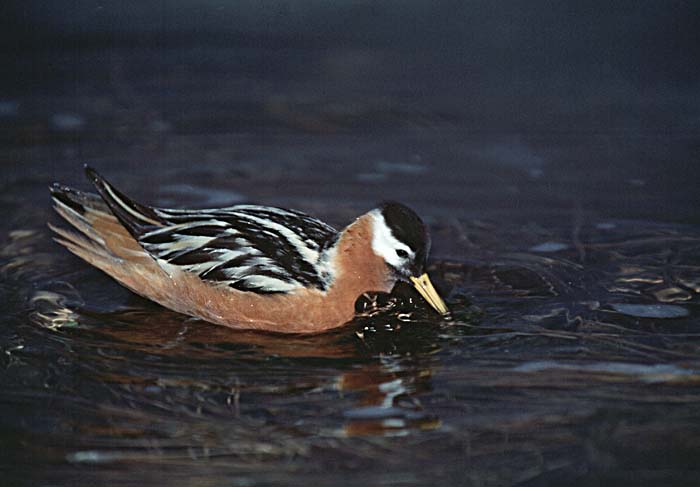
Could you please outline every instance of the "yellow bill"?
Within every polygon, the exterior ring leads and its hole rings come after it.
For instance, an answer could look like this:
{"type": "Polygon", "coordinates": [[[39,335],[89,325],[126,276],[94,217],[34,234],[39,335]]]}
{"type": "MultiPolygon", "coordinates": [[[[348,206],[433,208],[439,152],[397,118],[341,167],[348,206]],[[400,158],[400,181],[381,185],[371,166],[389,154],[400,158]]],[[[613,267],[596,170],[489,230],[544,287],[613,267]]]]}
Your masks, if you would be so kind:
{"type": "Polygon", "coordinates": [[[427,273],[417,277],[410,277],[410,279],[416,289],[427,302],[437,311],[441,314],[444,314],[448,313],[448,308],[433,286],[427,274],[427,273]]]}

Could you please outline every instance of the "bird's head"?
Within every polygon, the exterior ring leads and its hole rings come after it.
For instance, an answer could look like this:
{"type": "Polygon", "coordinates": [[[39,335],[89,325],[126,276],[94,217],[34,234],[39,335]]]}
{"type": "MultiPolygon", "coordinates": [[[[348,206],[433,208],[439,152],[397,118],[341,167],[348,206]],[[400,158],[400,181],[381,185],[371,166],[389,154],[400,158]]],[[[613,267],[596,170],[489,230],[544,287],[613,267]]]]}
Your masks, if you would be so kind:
{"type": "Polygon", "coordinates": [[[411,282],[424,299],[439,313],[444,314],[448,312],[446,305],[434,288],[425,270],[428,255],[430,248],[430,237],[425,225],[415,212],[409,208],[401,204],[393,202],[388,202],[369,213],[372,219],[372,251],[384,260],[390,271],[396,279],[411,282]]]}

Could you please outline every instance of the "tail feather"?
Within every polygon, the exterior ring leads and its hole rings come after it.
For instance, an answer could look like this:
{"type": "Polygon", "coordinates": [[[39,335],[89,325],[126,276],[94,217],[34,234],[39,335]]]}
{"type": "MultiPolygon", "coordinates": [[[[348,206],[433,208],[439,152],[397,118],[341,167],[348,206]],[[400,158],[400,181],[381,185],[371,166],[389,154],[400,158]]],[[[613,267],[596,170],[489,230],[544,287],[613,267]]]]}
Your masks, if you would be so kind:
{"type": "Polygon", "coordinates": [[[152,230],[156,227],[163,226],[165,222],[156,212],[153,208],[137,203],[116,189],[105,179],[92,168],[86,165],[85,168],[86,175],[90,181],[94,184],[100,195],[111,211],[135,239],[144,233],[152,230]]]}
{"type": "Polygon", "coordinates": [[[107,213],[111,213],[105,202],[98,196],[94,194],[82,192],[58,183],[53,183],[49,188],[53,199],[60,202],[69,207],[78,213],[82,214],[89,209],[100,211],[107,213]]]}
{"type": "Polygon", "coordinates": [[[152,256],[139,244],[132,231],[140,225],[150,224],[145,219],[151,218],[147,212],[141,216],[135,216],[130,212],[145,212],[144,208],[119,193],[93,172],[89,172],[100,192],[100,196],[83,192],[57,184],[50,188],[56,211],[72,228],[64,228],[49,224],[49,228],[55,233],[54,240],[75,255],[104,272],[131,290],[157,302],[168,302],[169,298],[157,285],[152,285],[150,279],[162,278],[163,271],[152,256]],[[131,222],[131,227],[127,226],[126,221],[131,222]]]}
{"type": "Polygon", "coordinates": [[[55,241],[63,246],[72,253],[95,267],[104,271],[111,275],[109,268],[119,261],[115,256],[104,254],[103,249],[93,246],[84,246],[71,241],[60,238],[54,238],[55,241]]]}
{"type": "Polygon", "coordinates": [[[96,266],[103,269],[108,266],[112,266],[121,262],[126,258],[133,259],[137,262],[150,261],[150,257],[115,216],[108,205],[101,197],[95,194],[82,192],[59,184],[53,184],[50,189],[56,211],[73,229],[62,228],[49,224],[49,228],[57,235],[55,240],[83,259],[96,266]]]}
{"type": "MultiPolygon", "coordinates": [[[[56,212],[84,235],[92,241],[104,246],[106,241],[98,234],[85,216],[86,210],[83,209],[82,213],[78,210],[71,206],[67,206],[64,202],[58,199],[54,199],[56,212]]],[[[49,225],[55,232],[57,227],[49,225]]]]}
{"type": "Polygon", "coordinates": [[[108,252],[107,248],[104,244],[90,238],[87,238],[83,235],[67,229],[55,226],[50,223],[47,226],[59,237],[55,237],[56,240],[60,240],[64,242],[70,242],[71,244],[86,248],[98,250],[102,253],[108,252]]]}

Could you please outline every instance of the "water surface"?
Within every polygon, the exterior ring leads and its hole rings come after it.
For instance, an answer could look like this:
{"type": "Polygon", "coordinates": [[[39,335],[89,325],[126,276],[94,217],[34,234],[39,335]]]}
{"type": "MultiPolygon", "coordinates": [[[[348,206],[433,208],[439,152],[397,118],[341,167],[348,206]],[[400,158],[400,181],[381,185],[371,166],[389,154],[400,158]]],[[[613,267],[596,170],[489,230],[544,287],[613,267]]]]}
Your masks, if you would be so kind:
{"type": "MultiPolygon", "coordinates": [[[[581,482],[612,481],[622,484],[685,483],[699,479],[689,461],[700,453],[700,364],[699,357],[700,229],[693,221],[632,219],[603,204],[590,205],[591,195],[565,197],[566,180],[549,166],[513,168],[472,164],[472,171],[449,175],[448,168],[469,155],[436,162],[435,140],[418,145],[412,135],[390,135],[380,145],[373,136],[322,138],[272,136],[254,162],[242,156],[188,168],[177,165],[121,168],[104,158],[96,164],[122,188],[150,203],[178,206],[206,206],[250,200],[304,209],[339,226],[388,196],[416,206],[430,224],[435,244],[429,271],[453,311],[453,321],[444,321],[424,308],[405,316],[392,311],[360,317],[345,327],[323,335],[292,336],[232,331],[173,313],[131,294],[51,241],[45,221],[53,221],[45,185],[54,178],[85,188],[78,164],[44,165],[31,175],[17,168],[3,189],[2,295],[4,318],[0,333],[3,394],[0,400],[4,474],[12,483],[34,485],[159,485],[176,482],[182,485],[424,485],[436,482],[465,485],[539,484],[565,479],[581,482]],[[412,156],[404,151],[389,160],[402,143],[414,144],[412,156]],[[367,154],[358,161],[349,159],[355,147],[367,154]]],[[[171,144],[190,143],[202,147],[213,142],[172,136],[171,144]]],[[[255,139],[242,137],[240,147],[256,154],[255,139]]],[[[626,199],[601,190],[593,195],[601,201],[626,199]]],[[[447,140],[461,145],[468,135],[447,140]]]]}
{"type": "MultiPolygon", "coordinates": [[[[323,50],[142,48],[40,50],[17,69],[36,84],[9,92],[0,105],[0,156],[3,172],[0,194],[0,295],[3,319],[0,325],[0,471],[5,485],[384,485],[688,485],[700,482],[696,461],[700,452],[700,233],[696,129],[670,109],[657,125],[616,124],[606,103],[589,113],[589,101],[577,101],[585,128],[566,114],[565,97],[541,121],[538,112],[518,120],[510,104],[499,93],[474,101],[458,98],[466,114],[454,109],[455,92],[422,96],[416,80],[388,75],[380,88],[353,77],[355,86],[324,92],[294,60],[313,66],[323,50]],[[133,295],[53,242],[45,223],[59,221],[50,208],[47,186],[55,180],[87,190],[80,166],[91,163],[125,192],[148,204],[178,207],[207,207],[252,202],[300,209],[341,227],[382,200],[393,199],[413,206],[429,224],[434,242],[429,272],[454,314],[447,322],[424,308],[364,314],[343,328],[318,336],[290,336],[232,331],[173,313],[133,295]],[[500,99],[499,111],[481,126],[481,112],[500,99]]],[[[683,98],[667,97],[671,106],[683,105],[683,98]]]]}

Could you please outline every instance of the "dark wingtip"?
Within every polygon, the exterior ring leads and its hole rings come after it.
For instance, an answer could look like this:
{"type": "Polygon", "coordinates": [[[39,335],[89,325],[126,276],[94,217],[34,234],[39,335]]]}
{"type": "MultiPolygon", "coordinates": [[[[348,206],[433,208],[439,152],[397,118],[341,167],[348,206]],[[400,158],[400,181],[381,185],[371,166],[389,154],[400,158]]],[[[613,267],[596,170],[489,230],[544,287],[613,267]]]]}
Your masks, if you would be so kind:
{"type": "Polygon", "coordinates": [[[49,186],[49,190],[54,201],[62,204],[72,209],[81,214],[83,214],[85,210],[83,202],[81,200],[81,195],[73,189],[69,187],[56,182],[54,182],[49,186]]]}
{"type": "Polygon", "coordinates": [[[53,182],[49,187],[49,190],[52,196],[57,197],[61,197],[67,194],[75,193],[73,189],[57,182],[53,182]]]}
{"type": "Polygon", "coordinates": [[[98,173],[91,166],[86,163],[83,166],[84,171],[86,176],[90,181],[94,183],[102,179],[98,173]]]}
{"type": "Polygon", "coordinates": [[[63,187],[60,183],[56,182],[54,182],[49,186],[49,190],[52,195],[56,195],[62,193],[63,191],[63,187]]]}
{"type": "Polygon", "coordinates": [[[117,218],[134,237],[138,239],[143,229],[155,225],[159,225],[162,220],[151,207],[137,203],[130,198],[119,191],[114,187],[94,169],[86,163],[84,169],[86,176],[95,187],[102,199],[117,218]]]}

